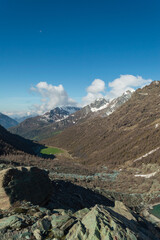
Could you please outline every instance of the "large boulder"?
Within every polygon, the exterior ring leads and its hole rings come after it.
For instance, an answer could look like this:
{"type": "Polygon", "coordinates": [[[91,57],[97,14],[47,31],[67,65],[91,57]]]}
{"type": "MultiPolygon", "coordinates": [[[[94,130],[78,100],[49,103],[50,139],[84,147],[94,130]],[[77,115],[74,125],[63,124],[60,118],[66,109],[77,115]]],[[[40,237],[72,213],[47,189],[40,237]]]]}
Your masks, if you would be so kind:
{"type": "Polygon", "coordinates": [[[0,209],[7,209],[11,207],[13,203],[18,202],[25,201],[30,202],[37,205],[42,205],[48,201],[51,195],[52,191],[52,184],[48,176],[48,173],[44,170],[42,170],[36,167],[18,167],[16,168],[11,168],[0,171],[0,209]]]}

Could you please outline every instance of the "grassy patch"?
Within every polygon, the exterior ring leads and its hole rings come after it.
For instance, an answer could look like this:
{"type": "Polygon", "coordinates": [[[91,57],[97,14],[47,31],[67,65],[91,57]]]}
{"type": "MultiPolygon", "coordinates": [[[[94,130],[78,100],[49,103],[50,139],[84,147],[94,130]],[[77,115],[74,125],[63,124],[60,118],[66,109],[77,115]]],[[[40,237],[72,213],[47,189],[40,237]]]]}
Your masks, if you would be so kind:
{"type": "Polygon", "coordinates": [[[160,218],[160,204],[153,206],[153,209],[150,210],[150,213],[159,218],[160,218]]]}
{"type": "Polygon", "coordinates": [[[63,150],[62,150],[58,148],[46,147],[48,148],[41,149],[40,153],[45,154],[49,154],[47,155],[54,154],[52,155],[57,154],[63,153],[63,150]]]}

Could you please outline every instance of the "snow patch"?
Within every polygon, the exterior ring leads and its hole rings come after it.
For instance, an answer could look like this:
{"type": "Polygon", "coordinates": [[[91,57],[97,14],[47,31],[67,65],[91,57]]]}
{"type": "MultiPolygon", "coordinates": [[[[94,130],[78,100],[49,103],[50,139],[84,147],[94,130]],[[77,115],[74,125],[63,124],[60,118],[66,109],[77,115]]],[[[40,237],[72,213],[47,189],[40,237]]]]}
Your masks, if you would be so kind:
{"type": "Polygon", "coordinates": [[[155,81],[155,84],[158,85],[159,85],[159,81],[155,81]]]}
{"type": "Polygon", "coordinates": [[[98,108],[94,107],[96,108],[91,108],[92,113],[93,112],[96,112],[106,108],[109,104],[110,103],[106,103],[106,104],[98,108]]]}
{"type": "Polygon", "coordinates": [[[64,116],[63,118],[56,120],[55,121],[55,122],[59,122],[69,117],[68,116],[69,115],[64,116]]]}
{"type": "Polygon", "coordinates": [[[147,93],[139,93],[139,95],[142,95],[147,96],[149,94],[147,93]]]}
{"type": "Polygon", "coordinates": [[[140,157],[134,160],[134,162],[141,160],[149,155],[150,155],[160,149],[160,147],[156,147],[158,148],[154,149],[140,157]]]}
{"type": "Polygon", "coordinates": [[[140,177],[149,178],[156,175],[156,173],[160,172],[159,171],[158,169],[158,171],[148,174],[137,174],[133,176],[138,177],[140,177]]]}

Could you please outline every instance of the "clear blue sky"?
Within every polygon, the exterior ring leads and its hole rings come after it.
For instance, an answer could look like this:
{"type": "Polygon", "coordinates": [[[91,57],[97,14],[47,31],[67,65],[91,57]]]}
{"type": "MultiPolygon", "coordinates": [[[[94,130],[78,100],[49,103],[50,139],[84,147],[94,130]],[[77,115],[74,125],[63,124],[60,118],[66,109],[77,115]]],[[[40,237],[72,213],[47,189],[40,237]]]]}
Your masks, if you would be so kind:
{"type": "Polygon", "coordinates": [[[29,92],[30,87],[42,81],[56,86],[62,84],[64,88],[70,97],[78,101],[85,95],[85,88],[90,85],[93,80],[97,78],[102,79],[105,83],[110,82],[121,75],[130,74],[135,76],[139,75],[146,79],[151,79],[156,80],[160,79],[160,0],[50,0],[0,0],[0,107],[0,111],[13,111],[27,109],[28,106],[39,102],[39,96],[29,92]]]}

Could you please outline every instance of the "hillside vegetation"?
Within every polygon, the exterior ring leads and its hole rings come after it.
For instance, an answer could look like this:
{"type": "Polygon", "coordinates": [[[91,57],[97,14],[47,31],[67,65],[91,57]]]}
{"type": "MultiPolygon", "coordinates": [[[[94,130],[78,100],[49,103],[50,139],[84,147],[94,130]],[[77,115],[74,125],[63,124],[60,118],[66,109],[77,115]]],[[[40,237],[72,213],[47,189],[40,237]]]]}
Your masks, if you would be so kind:
{"type": "Polygon", "coordinates": [[[74,156],[78,157],[79,160],[87,164],[98,165],[102,165],[102,164],[115,166],[124,164],[131,161],[132,164],[138,164],[143,162],[148,163],[150,162],[155,163],[160,163],[159,152],[160,154],[160,81],[154,81],[150,85],[136,91],[129,100],[113,113],[109,117],[90,119],[84,123],[68,128],[58,135],[44,141],[46,145],[61,147],[69,151],[74,156]],[[140,157],[142,161],[135,161],[140,157]],[[147,153],[154,150],[152,154],[148,154],[147,153]],[[146,156],[142,158],[142,156],[146,154],[146,156]]]}

